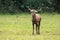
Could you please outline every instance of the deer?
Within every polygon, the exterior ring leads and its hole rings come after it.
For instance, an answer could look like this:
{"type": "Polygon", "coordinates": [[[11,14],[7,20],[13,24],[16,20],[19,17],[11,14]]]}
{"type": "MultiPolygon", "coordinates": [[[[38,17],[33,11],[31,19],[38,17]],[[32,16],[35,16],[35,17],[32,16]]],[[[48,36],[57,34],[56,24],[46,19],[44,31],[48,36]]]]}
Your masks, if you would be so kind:
{"type": "MultiPolygon", "coordinates": [[[[32,16],[32,23],[33,29],[32,33],[34,36],[34,25],[36,25],[36,34],[40,34],[40,29],[41,19],[41,15],[37,14],[38,12],[38,11],[34,9],[30,9],[28,6],[28,10],[31,12],[32,16]]],[[[40,10],[41,10],[41,9],[40,8],[40,10]]]]}

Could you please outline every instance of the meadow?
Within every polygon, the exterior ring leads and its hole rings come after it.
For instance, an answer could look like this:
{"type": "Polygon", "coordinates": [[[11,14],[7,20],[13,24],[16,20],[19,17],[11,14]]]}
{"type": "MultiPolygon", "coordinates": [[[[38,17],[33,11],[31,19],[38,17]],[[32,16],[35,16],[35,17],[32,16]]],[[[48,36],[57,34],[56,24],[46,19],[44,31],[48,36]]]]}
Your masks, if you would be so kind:
{"type": "Polygon", "coordinates": [[[60,40],[60,14],[41,14],[42,18],[40,30],[40,35],[36,35],[36,30],[35,31],[34,29],[35,33],[33,36],[32,33],[32,25],[31,18],[31,14],[17,14],[15,15],[0,15],[0,40],[60,40]]]}

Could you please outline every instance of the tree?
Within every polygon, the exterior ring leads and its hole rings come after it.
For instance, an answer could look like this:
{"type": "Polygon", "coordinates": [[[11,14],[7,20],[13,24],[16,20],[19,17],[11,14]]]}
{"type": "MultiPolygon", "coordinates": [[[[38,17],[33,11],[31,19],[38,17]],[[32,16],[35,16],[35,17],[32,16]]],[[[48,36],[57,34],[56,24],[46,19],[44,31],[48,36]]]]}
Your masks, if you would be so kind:
{"type": "Polygon", "coordinates": [[[60,0],[0,0],[0,12],[4,12],[2,13],[9,12],[11,13],[23,11],[24,12],[28,11],[27,6],[29,6],[31,8],[35,9],[42,8],[42,11],[45,12],[53,12],[58,11],[59,13],[60,9],[60,0]]]}

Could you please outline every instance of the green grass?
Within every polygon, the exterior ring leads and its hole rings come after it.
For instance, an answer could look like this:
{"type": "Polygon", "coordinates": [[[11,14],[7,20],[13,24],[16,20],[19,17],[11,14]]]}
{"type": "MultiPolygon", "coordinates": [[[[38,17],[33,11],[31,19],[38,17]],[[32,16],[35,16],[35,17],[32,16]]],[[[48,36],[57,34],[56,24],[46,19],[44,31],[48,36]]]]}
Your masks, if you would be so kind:
{"type": "Polygon", "coordinates": [[[54,14],[56,15],[50,14],[41,14],[42,18],[41,25],[41,29],[40,30],[41,34],[40,35],[36,35],[36,34],[36,30],[34,35],[32,35],[32,29],[31,18],[31,14],[18,14],[20,15],[16,14],[18,15],[0,15],[0,40],[60,40],[60,14],[54,14]]]}

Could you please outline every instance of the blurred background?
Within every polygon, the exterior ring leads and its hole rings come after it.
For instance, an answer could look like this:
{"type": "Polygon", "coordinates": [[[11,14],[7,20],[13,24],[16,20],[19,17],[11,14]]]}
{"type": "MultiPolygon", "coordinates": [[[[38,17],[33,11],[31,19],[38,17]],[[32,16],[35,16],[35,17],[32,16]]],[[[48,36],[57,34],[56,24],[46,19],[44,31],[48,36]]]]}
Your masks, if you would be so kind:
{"type": "Polygon", "coordinates": [[[31,8],[36,9],[41,8],[43,9],[38,12],[50,12],[48,13],[55,12],[60,13],[60,0],[0,0],[0,14],[5,14],[9,13],[10,14],[14,14],[20,12],[18,13],[23,12],[28,12],[27,6],[29,6],[31,8]]]}

